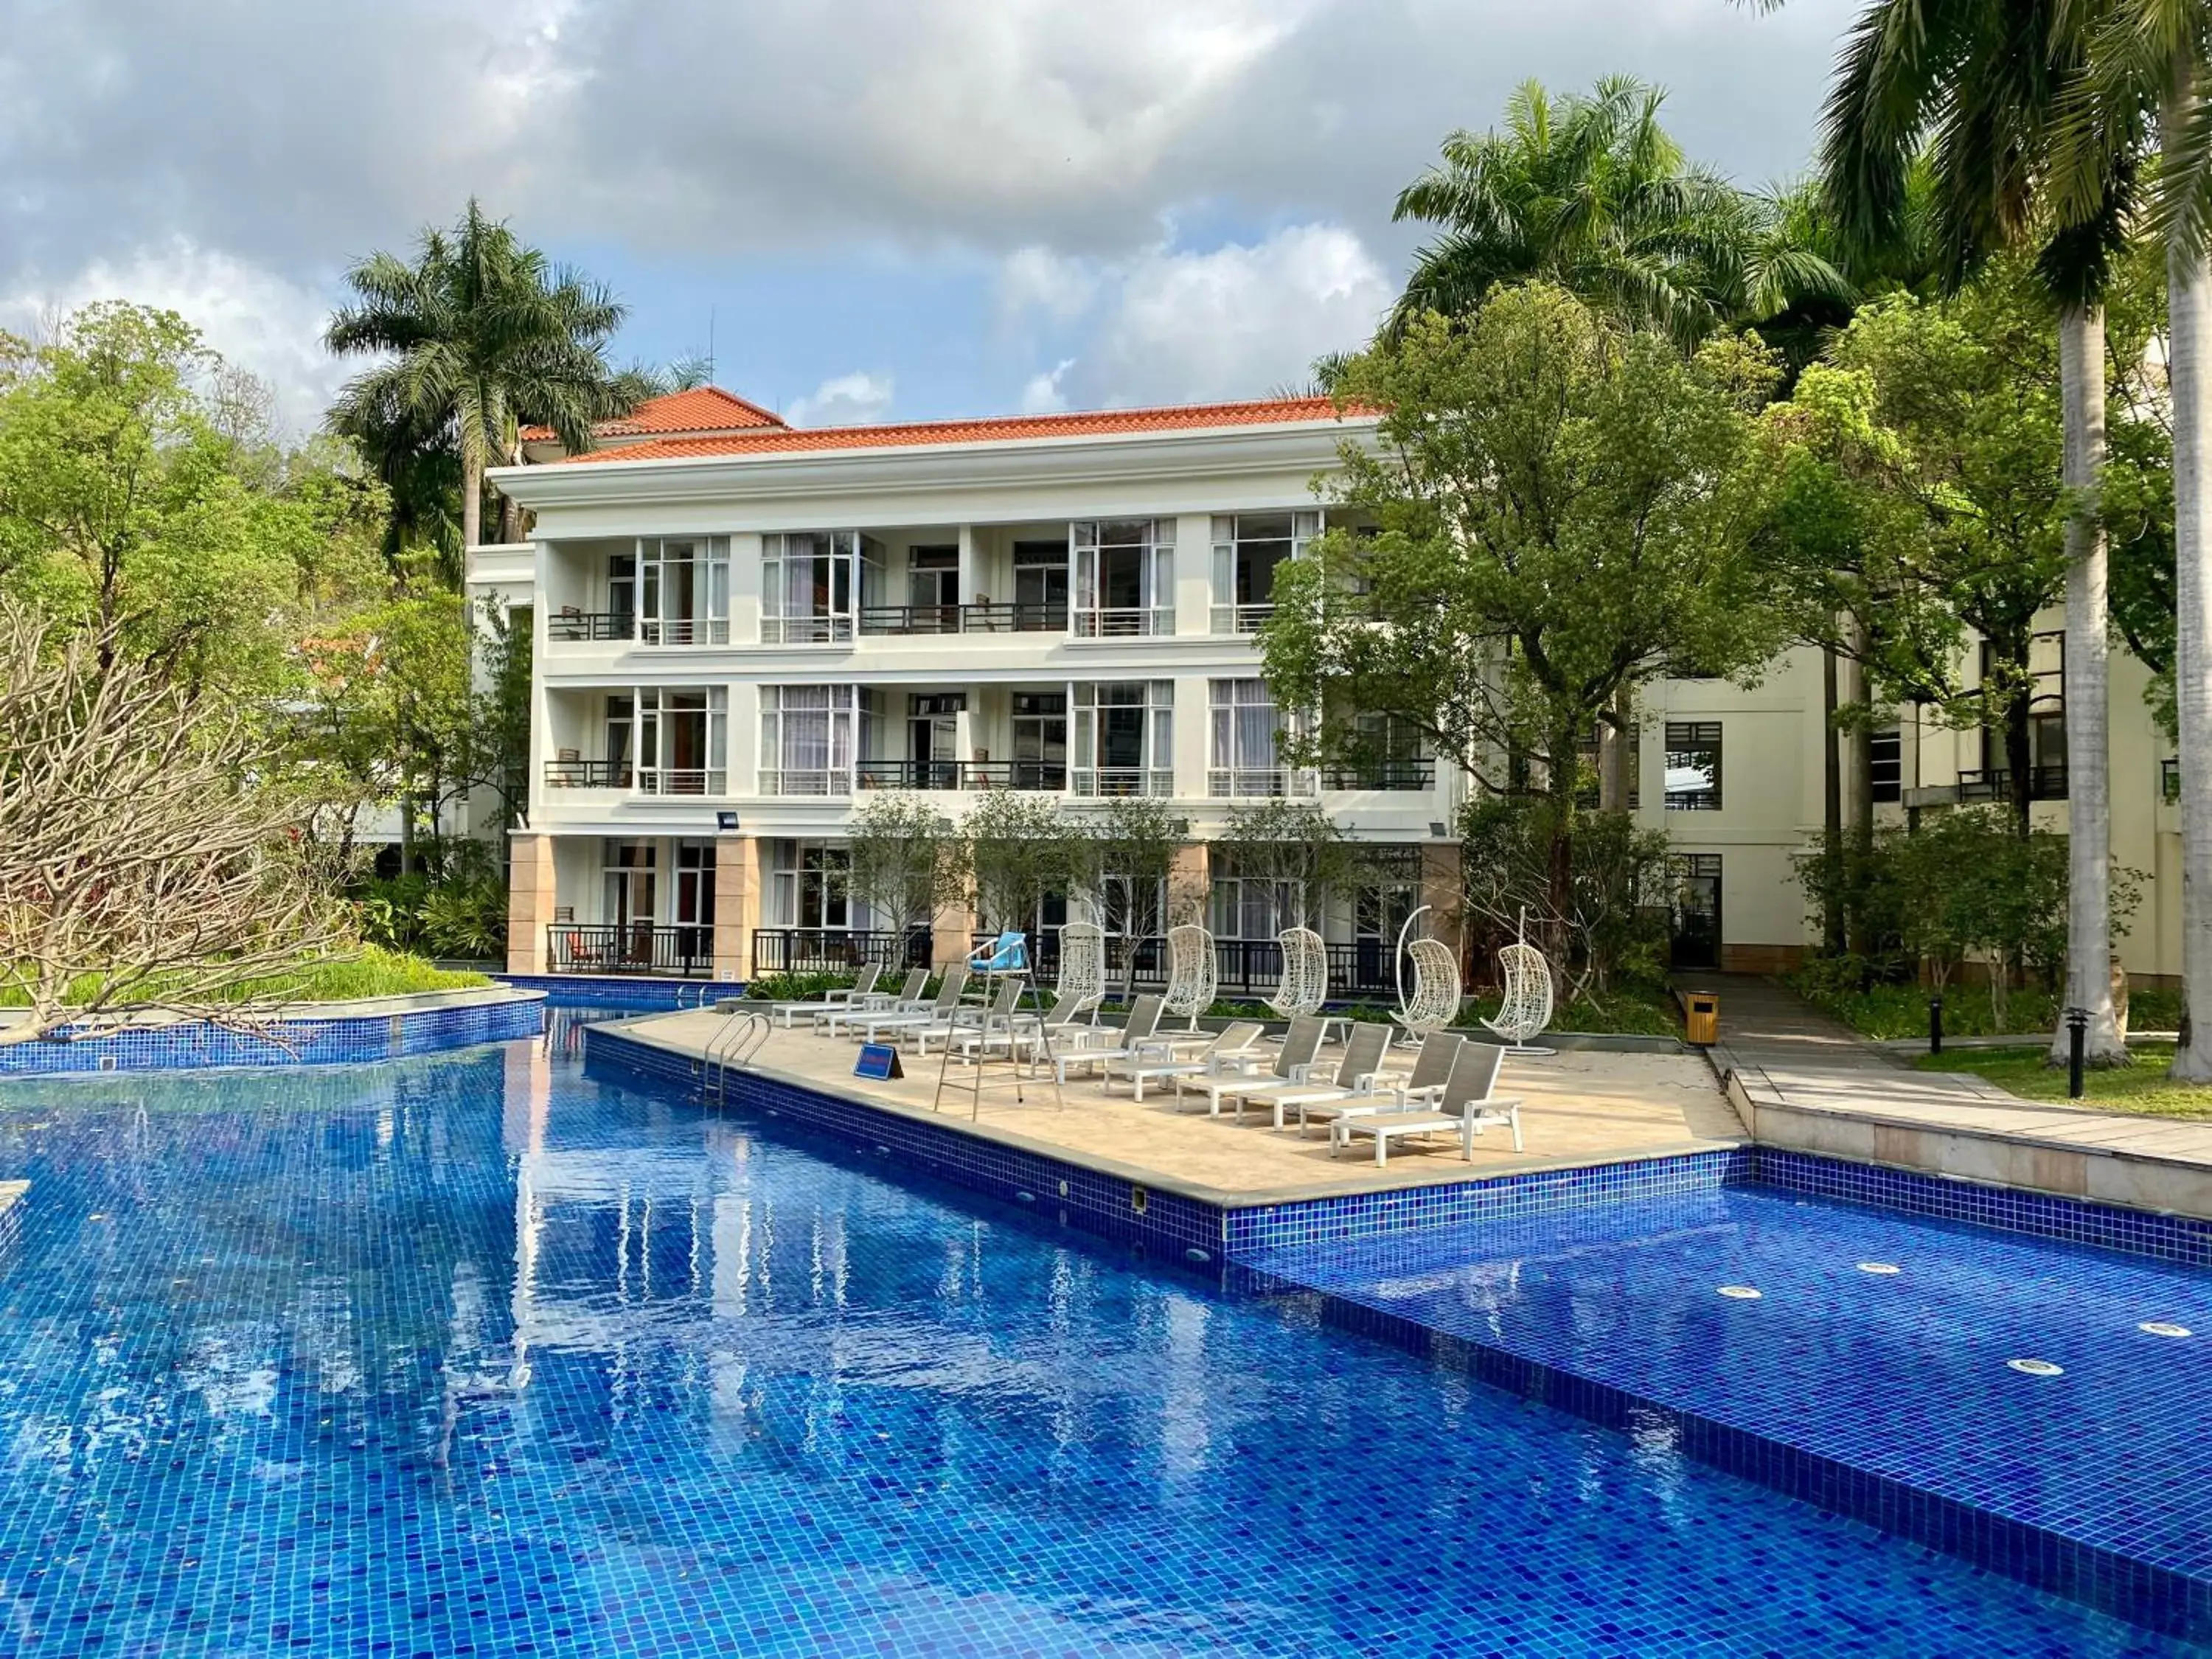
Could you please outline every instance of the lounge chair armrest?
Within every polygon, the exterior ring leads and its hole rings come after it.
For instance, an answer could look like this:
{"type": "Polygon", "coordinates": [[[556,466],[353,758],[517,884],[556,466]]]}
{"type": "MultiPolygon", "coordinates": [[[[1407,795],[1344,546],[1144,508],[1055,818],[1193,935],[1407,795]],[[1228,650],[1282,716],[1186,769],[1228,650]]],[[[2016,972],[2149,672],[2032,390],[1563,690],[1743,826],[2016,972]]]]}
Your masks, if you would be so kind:
{"type": "Polygon", "coordinates": [[[1319,1060],[1293,1066],[1288,1074],[1287,1080],[1293,1083],[1304,1083],[1312,1082],[1325,1075],[1329,1068],[1319,1060]]]}

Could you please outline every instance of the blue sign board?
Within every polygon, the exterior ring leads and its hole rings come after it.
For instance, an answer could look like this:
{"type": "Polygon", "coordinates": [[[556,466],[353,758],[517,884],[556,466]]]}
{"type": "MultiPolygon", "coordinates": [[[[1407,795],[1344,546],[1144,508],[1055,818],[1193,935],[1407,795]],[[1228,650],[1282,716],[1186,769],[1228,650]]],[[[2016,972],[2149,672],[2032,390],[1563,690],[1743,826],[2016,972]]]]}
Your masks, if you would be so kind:
{"type": "Polygon", "coordinates": [[[897,1049],[894,1045],[883,1043],[869,1043],[862,1045],[854,1074],[860,1078],[881,1080],[902,1079],[903,1074],[897,1049]]]}

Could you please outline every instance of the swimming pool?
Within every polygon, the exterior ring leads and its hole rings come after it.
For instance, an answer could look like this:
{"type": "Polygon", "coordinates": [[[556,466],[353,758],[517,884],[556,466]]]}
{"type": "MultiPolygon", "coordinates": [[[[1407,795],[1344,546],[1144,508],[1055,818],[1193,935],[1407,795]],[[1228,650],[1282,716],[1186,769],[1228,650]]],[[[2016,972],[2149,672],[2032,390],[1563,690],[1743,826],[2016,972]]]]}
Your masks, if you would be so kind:
{"type": "Polygon", "coordinates": [[[901,1180],[787,1129],[584,1078],[533,1044],[364,1069],[0,1085],[0,1172],[32,1181],[10,1223],[0,1332],[0,1633],[23,1654],[1503,1653],[2167,1654],[2185,1649],[1690,1462],[1661,1425],[1624,1435],[1516,1401],[1397,1351],[957,1193],[901,1180]]]}

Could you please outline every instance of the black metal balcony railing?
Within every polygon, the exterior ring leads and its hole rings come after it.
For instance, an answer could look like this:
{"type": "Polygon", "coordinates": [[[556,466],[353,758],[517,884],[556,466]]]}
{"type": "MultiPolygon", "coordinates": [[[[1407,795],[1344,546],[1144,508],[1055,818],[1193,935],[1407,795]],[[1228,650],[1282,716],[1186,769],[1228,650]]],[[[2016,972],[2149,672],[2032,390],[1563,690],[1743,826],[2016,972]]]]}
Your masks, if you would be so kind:
{"type": "Polygon", "coordinates": [[[633,612],[586,612],[566,607],[547,617],[548,639],[565,642],[603,642],[632,640],[635,631],[635,623],[633,612]]]}
{"type": "Polygon", "coordinates": [[[544,763],[544,781],[550,788],[605,788],[628,789],[633,787],[634,769],[629,761],[561,759],[544,763]]]}
{"type": "Polygon", "coordinates": [[[856,769],[858,786],[862,789],[882,788],[936,791],[1008,789],[1055,792],[1066,788],[1066,768],[1060,764],[1040,762],[966,763],[950,761],[886,761],[861,762],[856,769]]]}
{"type": "MultiPolygon", "coordinates": [[[[1395,998],[1397,992],[1391,941],[1373,939],[1328,944],[1329,994],[1332,1000],[1395,998]]],[[[1280,984],[1283,966],[1280,945],[1273,940],[1217,939],[1217,996],[1227,1000],[1255,1000],[1272,995],[1280,984]]],[[[1116,936],[1107,939],[1108,983],[1117,990],[1126,984],[1139,990],[1158,990],[1167,983],[1170,958],[1164,937],[1146,936],[1133,939],[1116,936]]],[[[1040,983],[1049,985],[1059,975],[1060,935],[1055,928],[1033,940],[1033,969],[1040,983]]],[[[994,934],[973,934],[972,948],[979,951],[994,943],[994,934]]]]}
{"type": "MultiPolygon", "coordinates": [[[[2012,799],[2011,772],[2008,769],[1988,769],[1978,771],[1961,771],[1959,775],[1959,799],[1961,803],[2003,802],[2012,799]]],[[[2029,775],[2030,800],[2060,800],[2067,798],[2067,769],[2063,765],[2032,767],[2029,775]]]]}
{"type": "Polygon", "coordinates": [[[548,927],[548,969],[555,974],[642,974],[707,978],[713,974],[713,928],[706,924],[655,925],[641,922],[628,924],[555,924],[548,927]]]}
{"type": "Polygon", "coordinates": [[[2160,764],[2160,797],[2165,803],[2175,803],[2180,799],[2181,787],[2179,764],[2178,757],[2163,760],[2160,764]]]}
{"type": "Polygon", "coordinates": [[[751,973],[757,975],[773,973],[843,972],[872,963],[890,971],[929,967],[933,937],[927,928],[907,931],[815,928],[760,928],[753,933],[751,973]]]}
{"type": "Polygon", "coordinates": [[[1434,788],[1435,763],[1430,760],[1384,761],[1363,766],[1335,769],[1323,775],[1322,787],[1333,791],[1372,791],[1425,792],[1434,788]]]}
{"type": "Polygon", "coordinates": [[[970,633],[1024,632],[1067,632],[1070,611],[1066,605],[1045,602],[983,602],[961,606],[963,630],[970,633]]]}
{"type": "Polygon", "coordinates": [[[963,607],[956,604],[929,605],[874,605],[863,607],[860,613],[860,631],[864,635],[942,635],[961,633],[963,607]]]}

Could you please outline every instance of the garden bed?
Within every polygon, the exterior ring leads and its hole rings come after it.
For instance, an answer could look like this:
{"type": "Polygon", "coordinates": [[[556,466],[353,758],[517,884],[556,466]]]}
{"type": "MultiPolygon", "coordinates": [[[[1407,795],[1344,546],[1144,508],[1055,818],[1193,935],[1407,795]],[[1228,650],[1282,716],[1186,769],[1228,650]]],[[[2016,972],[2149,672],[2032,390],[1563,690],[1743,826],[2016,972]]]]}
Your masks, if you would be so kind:
{"type": "MultiPolygon", "coordinates": [[[[1786,982],[1809,1003],[1863,1036],[1886,1040],[1924,1037],[1929,1031],[1930,989],[1918,984],[1880,984],[1863,991],[1839,991],[1799,976],[1786,982]]],[[[1943,995],[1942,1022],[1946,1037],[2049,1035],[2057,1028],[2063,999],[2044,989],[2017,988],[2009,994],[2004,1022],[1997,1022],[1987,987],[1953,985],[1943,995]]],[[[2171,1031],[2178,1028],[2181,1000],[2178,992],[2145,988],[2132,993],[2129,1024],[2136,1030],[2171,1031]]]]}

